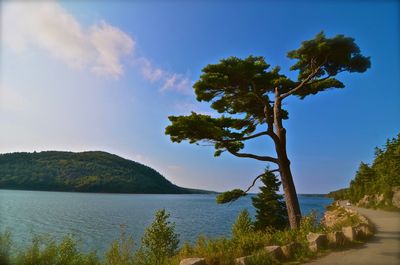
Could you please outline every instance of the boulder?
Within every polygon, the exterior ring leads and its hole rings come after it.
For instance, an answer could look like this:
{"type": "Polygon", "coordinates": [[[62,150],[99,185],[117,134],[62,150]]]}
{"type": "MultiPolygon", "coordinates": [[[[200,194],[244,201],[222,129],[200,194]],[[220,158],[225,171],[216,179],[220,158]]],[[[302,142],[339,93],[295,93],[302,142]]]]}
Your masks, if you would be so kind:
{"type": "Polygon", "coordinates": [[[307,236],[307,242],[308,240],[310,250],[315,252],[322,248],[326,246],[327,239],[326,234],[316,233],[309,233],[307,236]]]}
{"type": "Polygon", "coordinates": [[[283,258],[283,254],[282,250],[280,246],[267,246],[263,249],[265,249],[265,251],[273,257],[277,259],[279,259],[283,258]]]}
{"type": "Polygon", "coordinates": [[[235,260],[235,265],[246,265],[247,263],[247,259],[251,256],[246,256],[238,258],[235,260]]]}
{"type": "Polygon", "coordinates": [[[181,260],[180,265],[206,265],[205,259],[203,258],[189,258],[181,260]]]}
{"type": "Polygon", "coordinates": [[[361,239],[367,238],[373,235],[373,232],[370,226],[366,224],[361,224],[354,228],[355,230],[356,238],[361,239]]]}
{"type": "Polygon", "coordinates": [[[282,254],[285,259],[290,259],[294,257],[294,252],[301,247],[301,244],[299,243],[289,243],[289,244],[282,246],[281,245],[282,254]]]}
{"type": "Polygon", "coordinates": [[[349,226],[345,227],[344,228],[343,226],[342,231],[346,239],[351,242],[352,241],[354,241],[356,236],[355,229],[353,227],[349,226]]]}
{"type": "Polygon", "coordinates": [[[393,187],[392,189],[393,193],[392,202],[393,206],[398,207],[396,208],[400,208],[400,186],[396,186],[398,187],[393,187]]]}
{"type": "Polygon", "coordinates": [[[331,232],[327,234],[327,240],[329,245],[335,247],[344,246],[346,243],[346,238],[343,232],[341,231],[334,231],[336,232],[331,232]]]}

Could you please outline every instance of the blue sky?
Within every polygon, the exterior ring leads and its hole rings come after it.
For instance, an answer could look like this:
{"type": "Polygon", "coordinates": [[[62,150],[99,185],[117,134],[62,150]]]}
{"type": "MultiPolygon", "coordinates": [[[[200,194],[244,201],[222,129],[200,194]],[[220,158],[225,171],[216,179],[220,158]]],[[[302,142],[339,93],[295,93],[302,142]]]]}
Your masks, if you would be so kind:
{"type": "MultiPolygon", "coordinates": [[[[384,144],[386,138],[395,137],[400,131],[400,54],[399,3],[395,1],[134,1],[49,1],[31,2],[21,1],[1,3],[0,94],[0,152],[55,150],[104,150],[152,166],[178,185],[219,191],[235,188],[246,188],[253,177],[261,172],[265,164],[224,154],[219,158],[213,158],[213,148],[171,143],[164,131],[169,115],[186,114],[192,110],[204,113],[213,113],[206,104],[196,102],[190,85],[199,78],[203,66],[229,56],[245,57],[251,54],[264,56],[272,66],[280,65],[284,74],[295,77],[288,69],[293,62],[285,57],[288,51],[298,48],[301,41],[309,39],[322,30],[329,36],[344,34],[355,38],[364,55],[371,56],[372,68],[364,74],[342,74],[338,77],[347,85],[345,89],[328,91],[304,100],[288,99],[286,107],[290,113],[290,118],[285,124],[288,131],[288,150],[297,189],[301,193],[322,193],[346,186],[354,175],[360,161],[372,162],[374,147],[384,144]]],[[[250,144],[249,151],[264,154],[274,153],[268,140],[250,144]]]]}

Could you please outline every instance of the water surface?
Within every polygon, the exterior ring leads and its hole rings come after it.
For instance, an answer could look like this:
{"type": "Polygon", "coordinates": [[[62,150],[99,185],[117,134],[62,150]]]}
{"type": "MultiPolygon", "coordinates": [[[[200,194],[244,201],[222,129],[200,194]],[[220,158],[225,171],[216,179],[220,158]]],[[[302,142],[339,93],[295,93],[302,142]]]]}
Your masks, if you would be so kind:
{"type": "MultiPolygon", "coordinates": [[[[231,204],[221,205],[215,203],[215,195],[150,195],[56,192],[28,191],[0,190],[0,231],[11,230],[14,242],[17,247],[25,247],[30,241],[33,234],[48,234],[58,239],[70,233],[80,239],[82,248],[86,250],[97,250],[102,254],[113,240],[119,237],[122,225],[126,228],[126,232],[133,235],[134,239],[139,243],[144,230],[152,221],[156,211],[163,208],[171,213],[171,221],[176,223],[176,229],[180,236],[181,242],[187,241],[194,242],[198,235],[202,234],[210,237],[229,236],[231,227],[240,210],[247,209],[254,215],[254,210],[252,206],[250,197],[245,197],[231,204]]],[[[299,195],[302,213],[307,214],[313,210],[323,213],[324,207],[330,203],[331,199],[320,197],[307,197],[299,195]]]]}

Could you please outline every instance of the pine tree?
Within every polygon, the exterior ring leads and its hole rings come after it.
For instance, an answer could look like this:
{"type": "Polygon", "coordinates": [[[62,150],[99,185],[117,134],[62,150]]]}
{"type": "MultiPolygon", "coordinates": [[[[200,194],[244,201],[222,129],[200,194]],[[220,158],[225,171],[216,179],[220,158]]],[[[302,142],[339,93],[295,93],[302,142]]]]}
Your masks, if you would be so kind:
{"type": "Polygon", "coordinates": [[[142,239],[142,245],[139,251],[138,257],[142,260],[144,264],[159,265],[166,265],[167,259],[175,255],[178,248],[179,242],[178,235],[175,231],[175,224],[168,221],[170,214],[163,209],[156,212],[154,222],[146,229],[142,239]]]}
{"type": "Polygon", "coordinates": [[[248,234],[252,232],[253,230],[253,223],[250,216],[249,212],[245,209],[246,210],[241,211],[232,227],[232,234],[233,238],[240,238],[240,236],[248,234]]]}
{"type": "Polygon", "coordinates": [[[256,196],[252,198],[253,205],[256,209],[256,220],[254,224],[256,230],[263,230],[269,227],[277,229],[284,229],[289,225],[287,211],[285,204],[283,200],[283,196],[277,193],[281,184],[274,173],[266,170],[264,174],[261,178],[261,180],[264,186],[260,187],[260,193],[256,196]]]}

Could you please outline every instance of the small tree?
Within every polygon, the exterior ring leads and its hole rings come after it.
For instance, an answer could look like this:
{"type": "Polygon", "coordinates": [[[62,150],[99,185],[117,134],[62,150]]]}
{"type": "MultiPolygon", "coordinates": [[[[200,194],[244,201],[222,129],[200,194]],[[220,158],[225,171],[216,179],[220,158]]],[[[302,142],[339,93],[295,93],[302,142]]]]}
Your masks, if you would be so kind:
{"type": "Polygon", "coordinates": [[[177,248],[178,250],[179,238],[178,240],[179,235],[175,233],[175,224],[167,220],[171,215],[164,210],[156,212],[154,221],[145,231],[144,235],[142,239],[142,245],[139,251],[140,255],[146,260],[145,264],[158,265],[162,265],[166,264],[167,258],[171,257],[176,254],[177,248]]]}
{"type": "Polygon", "coordinates": [[[287,210],[285,204],[283,200],[283,196],[278,194],[279,189],[281,182],[277,178],[275,174],[267,170],[266,170],[264,175],[260,178],[264,186],[260,187],[260,193],[256,196],[252,198],[253,205],[256,209],[256,220],[254,223],[255,229],[259,230],[263,230],[268,227],[271,227],[277,229],[283,229],[288,227],[288,221],[287,210]]]}
{"type": "Polygon", "coordinates": [[[243,235],[245,235],[251,233],[253,230],[253,223],[250,217],[249,213],[246,209],[242,211],[241,211],[232,227],[232,234],[233,238],[237,238],[243,235]]]}

